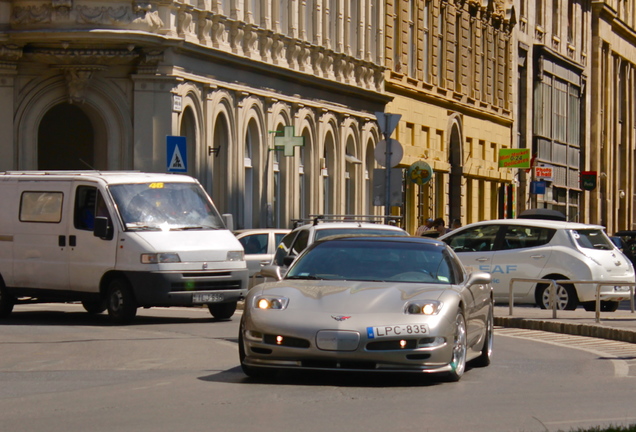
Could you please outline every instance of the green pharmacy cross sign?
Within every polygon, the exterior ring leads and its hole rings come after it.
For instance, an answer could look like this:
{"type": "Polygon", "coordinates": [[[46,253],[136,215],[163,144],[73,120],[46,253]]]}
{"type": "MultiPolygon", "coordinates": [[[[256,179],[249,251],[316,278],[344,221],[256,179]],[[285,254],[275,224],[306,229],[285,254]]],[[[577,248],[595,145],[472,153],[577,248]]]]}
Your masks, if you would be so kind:
{"type": "MultiPolygon", "coordinates": [[[[294,126],[284,126],[283,136],[274,136],[274,143],[275,147],[283,147],[284,152],[284,156],[294,156],[294,147],[299,146],[304,146],[304,136],[294,136],[295,130],[294,126]]],[[[276,131],[277,135],[281,131],[276,131]]]]}

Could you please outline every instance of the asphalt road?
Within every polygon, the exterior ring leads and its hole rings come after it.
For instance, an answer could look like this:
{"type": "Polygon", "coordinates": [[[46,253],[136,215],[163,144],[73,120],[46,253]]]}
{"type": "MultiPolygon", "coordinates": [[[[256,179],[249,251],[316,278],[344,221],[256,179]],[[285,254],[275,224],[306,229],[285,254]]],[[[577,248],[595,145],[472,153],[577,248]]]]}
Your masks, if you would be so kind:
{"type": "Polygon", "coordinates": [[[256,382],[245,377],[239,368],[236,341],[239,316],[224,322],[213,321],[206,309],[143,309],[132,326],[111,326],[106,316],[90,316],[76,305],[39,305],[27,307],[17,306],[14,313],[0,324],[0,428],[1,432],[28,431],[66,432],[135,431],[317,431],[336,430],[363,431],[569,431],[573,428],[613,424],[636,424],[636,357],[627,344],[618,356],[608,341],[564,340],[558,335],[499,328],[496,332],[494,361],[490,367],[470,369],[459,383],[446,383],[427,376],[406,375],[287,373],[270,382],[256,382]]]}

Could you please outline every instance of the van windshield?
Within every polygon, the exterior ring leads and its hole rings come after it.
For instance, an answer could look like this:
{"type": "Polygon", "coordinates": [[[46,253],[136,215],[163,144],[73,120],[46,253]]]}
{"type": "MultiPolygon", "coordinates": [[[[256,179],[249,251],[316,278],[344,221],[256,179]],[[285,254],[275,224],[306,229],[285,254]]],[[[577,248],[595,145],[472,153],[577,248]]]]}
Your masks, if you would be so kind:
{"type": "Polygon", "coordinates": [[[191,183],[174,183],[154,182],[151,183],[111,185],[110,190],[127,230],[155,230],[160,231],[181,230],[226,229],[223,221],[218,212],[199,185],[191,183]]]}

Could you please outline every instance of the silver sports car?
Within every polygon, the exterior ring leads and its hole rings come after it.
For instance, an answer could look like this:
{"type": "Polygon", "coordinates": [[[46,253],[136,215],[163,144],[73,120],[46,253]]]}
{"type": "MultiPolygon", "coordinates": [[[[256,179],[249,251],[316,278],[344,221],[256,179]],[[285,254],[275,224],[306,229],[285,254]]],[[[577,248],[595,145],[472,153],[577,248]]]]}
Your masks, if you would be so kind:
{"type": "Polygon", "coordinates": [[[266,376],[279,369],[310,369],[314,370],[416,372],[444,373],[450,381],[457,381],[462,377],[468,360],[478,367],[490,364],[493,342],[493,297],[490,274],[480,272],[468,273],[451,249],[444,243],[432,239],[409,237],[368,237],[339,238],[316,242],[297,258],[283,278],[278,267],[268,266],[263,270],[278,281],[257,285],[249,291],[239,329],[239,355],[243,372],[252,377],[266,376]]]}

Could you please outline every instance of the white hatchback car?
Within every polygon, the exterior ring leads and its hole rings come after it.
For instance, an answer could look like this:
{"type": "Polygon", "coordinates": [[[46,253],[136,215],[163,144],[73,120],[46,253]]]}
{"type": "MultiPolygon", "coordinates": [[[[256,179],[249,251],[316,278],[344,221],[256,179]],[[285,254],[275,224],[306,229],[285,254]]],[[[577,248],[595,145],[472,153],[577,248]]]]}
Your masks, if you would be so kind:
{"type": "MultiPolygon", "coordinates": [[[[602,226],[540,219],[503,219],[475,223],[457,229],[439,238],[452,248],[465,266],[491,273],[495,299],[508,303],[511,278],[564,280],[581,280],[619,282],[635,282],[635,274],[632,264],[607,236],[602,226]]],[[[580,304],[587,310],[595,310],[596,284],[561,284],[557,290],[557,305],[559,309],[573,310],[580,304]]],[[[549,306],[549,284],[538,284],[526,282],[515,282],[513,294],[515,303],[535,303],[543,309],[549,306]]],[[[616,311],[621,300],[629,298],[629,286],[601,286],[601,310],[606,311],[616,311]]]]}

